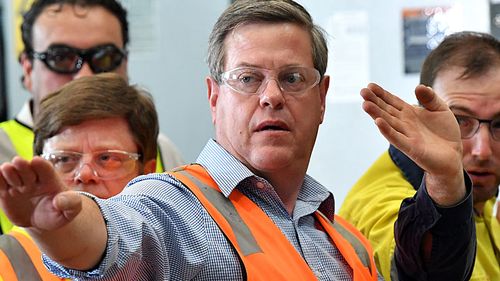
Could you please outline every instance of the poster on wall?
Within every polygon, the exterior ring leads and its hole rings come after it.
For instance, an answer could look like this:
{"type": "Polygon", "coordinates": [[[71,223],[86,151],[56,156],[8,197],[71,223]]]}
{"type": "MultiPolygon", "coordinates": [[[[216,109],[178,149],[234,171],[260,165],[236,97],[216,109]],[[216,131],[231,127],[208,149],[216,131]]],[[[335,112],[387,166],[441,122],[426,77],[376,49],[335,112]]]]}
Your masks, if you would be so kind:
{"type": "Polygon", "coordinates": [[[437,46],[447,34],[451,33],[450,24],[448,13],[451,7],[431,7],[429,8],[407,8],[402,10],[403,27],[404,61],[405,74],[419,73],[424,60],[431,50],[437,46]]]}
{"type": "Polygon", "coordinates": [[[331,90],[335,95],[327,95],[327,100],[329,103],[346,102],[359,102],[360,98],[359,93],[359,89],[363,88],[370,80],[370,68],[369,25],[369,16],[367,11],[359,10],[333,12],[328,19],[325,28],[328,34],[335,34],[335,38],[331,38],[334,48],[329,48],[329,59],[330,63],[327,69],[327,73],[331,76],[332,81],[343,81],[340,83],[331,83],[331,90]]]}

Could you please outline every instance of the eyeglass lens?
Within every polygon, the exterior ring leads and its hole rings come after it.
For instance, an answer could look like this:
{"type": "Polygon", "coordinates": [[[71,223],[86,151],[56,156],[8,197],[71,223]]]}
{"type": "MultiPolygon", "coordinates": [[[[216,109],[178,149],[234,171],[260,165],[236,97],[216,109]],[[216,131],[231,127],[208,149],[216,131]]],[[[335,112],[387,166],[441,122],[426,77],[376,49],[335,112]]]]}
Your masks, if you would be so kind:
{"type": "Polygon", "coordinates": [[[472,137],[479,131],[480,123],[486,123],[488,126],[491,135],[494,140],[500,141],[500,117],[496,118],[492,120],[485,120],[477,119],[472,117],[464,116],[457,115],[456,117],[460,127],[461,133],[463,139],[467,139],[472,137]]]}
{"type": "Polygon", "coordinates": [[[88,63],[91,70],[95,73],[107,72],[112,71],[118,67],[122,62],[126,55],[124,51],[112,44],[106,44],[87,49],[79,49],[64,45],[53,45],[48,48],[46,52],[39,53],[35,52],[33,53],[33,57],[39,59],[45,63],[48,68],[55,72],[65,74],[72,74],[78,72],[83,66],[84,62],[88,63]]]}
{"type": "Polygon", "coordinates": [[[71,179],[80,173],[83,166],[87,165],[94,170],[93,171],[96,176],[107,179],[120,177],[129,174],[136,166],[136,161],[139,157],[139,155],[135,153],[131,153],[123,151],[110,150],[108,151],[99,151],[90,154],[90,160],[84,160],[86,154],[76,152],[64,151],[60,151],[44,154],[43,157],[51,162],[56,171],[62,176],[67,179],[71,179]]]}
{"type": "Polygon", "coordinates": [[[259,93],[263,84],[265,85],[270,80],[276,80],[281,90],[287,93],[296,94],[302,93],[307,90],[313,87],[319,83],[320,75],[316,69],[304,67],[291,67],[279,71],[275,78],[271,73],[275,71],[270,70],[250,67],[241,67],[226,72],[222,74],[222,79],[229,87],[238,92],[246,94],[254,94],[259,93]]]}

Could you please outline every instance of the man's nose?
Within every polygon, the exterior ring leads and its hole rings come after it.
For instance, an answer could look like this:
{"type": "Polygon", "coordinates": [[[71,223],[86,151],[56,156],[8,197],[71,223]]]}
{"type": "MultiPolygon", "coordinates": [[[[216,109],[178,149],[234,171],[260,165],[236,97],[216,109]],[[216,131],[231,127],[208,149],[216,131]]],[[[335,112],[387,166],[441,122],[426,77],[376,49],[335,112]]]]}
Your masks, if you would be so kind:
{"type": "Polygon", "coordinates": [[[80,183],[87,184],[91,183],[95,183],[99,181],[99,177],[97,173],[93,167],[88,163],[82,163],[79,168],[75,172],[74,180],[80,183]]]}
{"type": "Polygon", "coordinates": [[[269,106],[274,109],[278,109],[282,108],[285,102],[284,94],[279,85],[278,81],[275,79],[269,79],[263,83],[266,83],[261,85],[261,89],[259,89],[261,92],[259,96],[260,98],[260,105],[263,107],[269,106]]]}
{"type": "Polygon", "coordinates": [[[77,79],[82,77],[91,76],[95,74],[92,70],[87,62],[84,62],[81,68],[78,72],[73,75],[74,79],[77,79]]]}
{"type": "Polygon", "coordinates": [[[477,133],[471,138],[472,144],[472,149],[471,154],[475,157],[480,160],[485,160],[489,159],[492,155],[492,138],[489,131],[488,124],[481,123],[477,133]]]}

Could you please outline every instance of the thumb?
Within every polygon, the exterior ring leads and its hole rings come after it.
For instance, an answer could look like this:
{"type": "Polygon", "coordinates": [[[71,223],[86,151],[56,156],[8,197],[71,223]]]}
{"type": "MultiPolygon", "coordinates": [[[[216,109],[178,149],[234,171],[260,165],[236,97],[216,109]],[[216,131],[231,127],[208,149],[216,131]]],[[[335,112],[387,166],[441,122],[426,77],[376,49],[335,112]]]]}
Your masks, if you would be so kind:
{"type": "Polygon", "coordinates": [[[428,87],[424,85],[418,85],[415,89],[415,94],[417,99],[421,105],[425,108],[430,111],[441,111],[448,110],[448,106],[446,104],[434,91],[431,87],[428,87]]]}
{"type": "Polygon", "coordinates": [[[82,209],[82,196],[84,196],[79,193],[74,191],[66,191],[58,194],[54,197],[53,204],[56,209],[60,210],[65,218],[69,221],[73,220],[80,212],[82,209]]]}

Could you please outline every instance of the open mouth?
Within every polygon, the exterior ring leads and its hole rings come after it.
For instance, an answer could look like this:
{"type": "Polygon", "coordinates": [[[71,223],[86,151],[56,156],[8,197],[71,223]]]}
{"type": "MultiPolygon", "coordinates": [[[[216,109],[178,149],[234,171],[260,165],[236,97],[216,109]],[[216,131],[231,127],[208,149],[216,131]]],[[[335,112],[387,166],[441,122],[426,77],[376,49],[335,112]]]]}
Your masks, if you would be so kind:
{"type": "Polygon", "coordinates": [[[469,172],[468,171],[469,175],[477,177],[483,177],[492,175],[492,173],[486,172],[469,172]]]}
{"type": "Polygon", "coordinates": [[[281,122],[264,122],[258,126],[256,130],[257,132],[268,131],[289,131],[288,127],[285,123],[281,122]]]}

